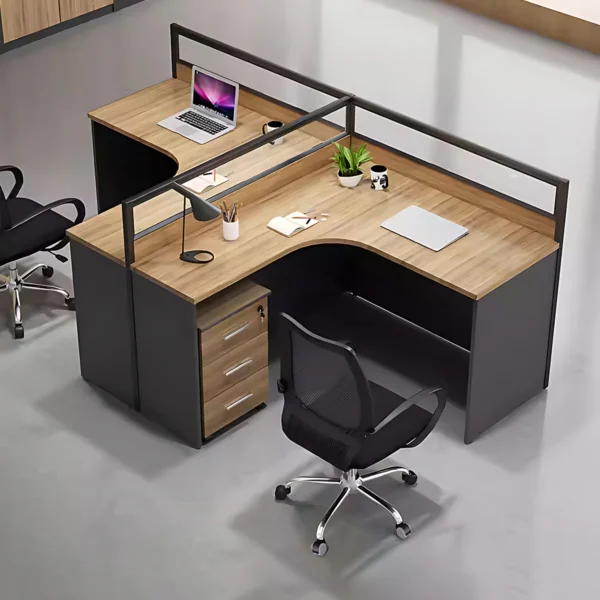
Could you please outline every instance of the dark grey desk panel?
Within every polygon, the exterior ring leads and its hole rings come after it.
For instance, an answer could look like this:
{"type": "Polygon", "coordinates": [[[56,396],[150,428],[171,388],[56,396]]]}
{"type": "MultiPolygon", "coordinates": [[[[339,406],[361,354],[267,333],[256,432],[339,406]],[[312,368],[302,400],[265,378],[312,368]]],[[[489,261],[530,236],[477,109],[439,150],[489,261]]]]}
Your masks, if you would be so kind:
{"type": "Polygon", "coordinates": [[[467,404],[467,417],[465,433],[465,443],[470,443],[486,430],[544,389],[547,358],[551,348],[552,303],[557,256],[555,252],[506,283],[477,302],[474,312],[469,394],[467,404]]]}
{"type": "Polygon", "coordinates": [[[81,372],[83,378],[104,389],[129,406],[134,408],[135,396],[133,383],[134,369],[132,362],[129,315],[127,307],[127,271],[123,266],[75,241],[71,241],[71,251],[74,287],[77,306],[76,312],[81,372]]]}
{"type": "Polygon", "coordinates": [[[140,413],[174,433],[196,449],[202,446],[201,402],[199,337],[196,322],[196,307],[134,272],[132,276],[134,301],[139,383],[140,413]]]}

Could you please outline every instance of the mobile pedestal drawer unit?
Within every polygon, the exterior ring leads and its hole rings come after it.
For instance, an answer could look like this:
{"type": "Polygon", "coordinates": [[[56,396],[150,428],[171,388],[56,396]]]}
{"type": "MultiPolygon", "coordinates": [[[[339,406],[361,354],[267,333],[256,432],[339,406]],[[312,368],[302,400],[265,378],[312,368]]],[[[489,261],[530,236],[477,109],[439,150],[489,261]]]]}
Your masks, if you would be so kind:
{"type": "Polygon", "coordinates": [[[215,295],[199,305],[197,311],[197,324],[199,331],[199,345],[202,391],[203,439],[209,438],[253,409],[267,402],[268,396],[268,302],[269,290],[248,280],[244,280],[215,295]]]}

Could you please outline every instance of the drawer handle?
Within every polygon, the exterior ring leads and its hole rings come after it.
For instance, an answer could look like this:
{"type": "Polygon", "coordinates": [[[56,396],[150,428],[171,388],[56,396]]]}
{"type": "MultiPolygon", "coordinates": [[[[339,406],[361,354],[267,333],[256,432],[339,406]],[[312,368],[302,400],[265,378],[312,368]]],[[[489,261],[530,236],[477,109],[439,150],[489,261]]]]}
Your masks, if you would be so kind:
{"type": "Polygon", "coordinates": [[[225,407],[228,411],[234,408],[243,402],[247,400],[253,396],[253,392],[248,394],[235,401],[231,403],[225,407]]]}
{"type": "Polygon", "coordinates": [[[237,366],[224,373],[226,377],[227,377],[235,373],[241,369],[249,365],[253,362],[253,359],[249,358],[244,361],[237,366]]]}
{"type": "Polygon", "coordinates": [[[249,322],[247,322],[239,328],[231,333],[225,336],[224,337],[224,341],[228,341],[248,328],[252,324],[249,322]]]}

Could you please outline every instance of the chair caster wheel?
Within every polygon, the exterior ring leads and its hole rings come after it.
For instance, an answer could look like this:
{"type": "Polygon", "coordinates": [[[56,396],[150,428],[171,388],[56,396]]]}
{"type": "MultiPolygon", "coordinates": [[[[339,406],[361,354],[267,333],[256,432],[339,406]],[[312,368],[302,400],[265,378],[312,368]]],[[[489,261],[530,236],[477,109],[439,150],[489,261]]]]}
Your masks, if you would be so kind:
{"type": "Polygon", "coordinates": [[[70,298],[65,299],[65,304],[70,311],[75,311],[76,307],[75,303],[75,299],[74,297],[70,297],[70,298]]]}
{"type": "Polygon", "coordinates": [[[54,268],[50,266],[47,266],[42,268],[42,275],[46,278],[51,278],[54,274],[54,268]]]}
{"type": "Polygon", "coordinates": [[[275,494],[275,499],[279,501],[284,501],[287,497],[291,492],[291,487],[287,487],[284,485],[279,485],[276,487],[275,494]]]}
{"type": "Polygon", "coordinates": [[[414,486],[417,484],[418,478],[417,474],[410,470],[408,474],[403,474],[402,477],[404,483],[409,486],[414,486]]]}
{"type": "Polygon", "coordinates": [[[409,526],[405,523],[402,523],[396,526],[396,534],[399,538],[404,540],[405,539],[411,534],[411,530],[409,526]]]}
{"type": "Polygon", "coordinates": [[[328,547],[327,543],[323,540],[316,540],[312,546],[312,553],[317,556],[321,557],[325,556],[328,551],[328,547]]]}
{"type": "Polygon", "coordinates": [[[24,337],[24,330],[23,325],[19,324],[14,326],[14,332],[13,330],[14,335],[14,339],[23,339],[24,337]]]}

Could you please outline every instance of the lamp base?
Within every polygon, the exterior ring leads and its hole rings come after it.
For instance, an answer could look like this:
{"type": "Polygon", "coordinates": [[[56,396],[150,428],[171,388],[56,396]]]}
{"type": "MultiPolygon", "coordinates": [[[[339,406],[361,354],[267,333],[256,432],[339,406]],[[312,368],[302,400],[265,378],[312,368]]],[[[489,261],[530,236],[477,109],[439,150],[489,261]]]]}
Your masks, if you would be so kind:
{"type": "Polygon", "coordinates": [[[194,264],[206,264],[212,262],[214,259],[214,255],[212,252],[204,250],[194,250],[190,251],[186,251],[181,253],[179,258],[182,261],[194,264]],[[204,255],[206,258],[197,258],[197,255],[204,255]]]}

